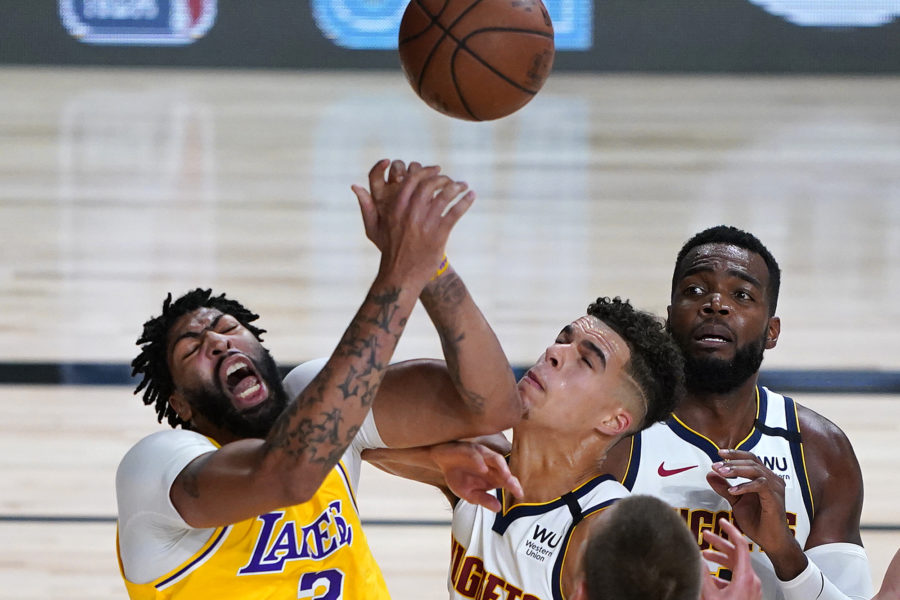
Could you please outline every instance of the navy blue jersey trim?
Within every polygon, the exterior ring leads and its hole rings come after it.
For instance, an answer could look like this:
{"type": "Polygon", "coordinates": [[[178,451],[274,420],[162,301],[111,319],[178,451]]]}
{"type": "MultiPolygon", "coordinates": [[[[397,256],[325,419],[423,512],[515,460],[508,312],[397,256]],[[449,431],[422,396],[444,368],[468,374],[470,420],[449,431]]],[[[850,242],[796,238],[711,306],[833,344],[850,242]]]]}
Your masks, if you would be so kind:
{"type": "MultiPolygon", "coordinates": [[[[604,474],[590,480],[577,489],[549,502],[545,503],[515,506],[505,513],[501,512],[495,514],[492,531],[502,535],[516,519],[546,513],[561,507],[569,506],[569,499],[573,499],[576,503],[580,498],[589,493],[604,481],[617,481],[612,475],[604,474]]],[[[503,498],[502,490],[497,490],[498,498],[503,498]]]]}
{"type": "Polygon", "coordinates": [[[712,462],[718,462],[721,458],[718,453],[718,447],[707,439],[702,437],[684,426],[672,416],[666,422],[667,426],[671,429],[673,433],[687,443],[696,447],[706,453],[712,462]]]}
{"type": "Polygon", "coordinates": [[[628,466],[622,485],[631,491],[635,483],[641,459],[641,431],[632,435],[631,450],[628,466]]]}
{"type": "Polygon", "coordinates": [[[789,442],[795,471],[798,479],[804,503],[810,523],[812,523],[814,516],[814,507],[808,476],[803,458],[802,437],[799,427],[794,399],[784,396],[785,406],[786,423],[791,436],[786,438],[789,442]]]}

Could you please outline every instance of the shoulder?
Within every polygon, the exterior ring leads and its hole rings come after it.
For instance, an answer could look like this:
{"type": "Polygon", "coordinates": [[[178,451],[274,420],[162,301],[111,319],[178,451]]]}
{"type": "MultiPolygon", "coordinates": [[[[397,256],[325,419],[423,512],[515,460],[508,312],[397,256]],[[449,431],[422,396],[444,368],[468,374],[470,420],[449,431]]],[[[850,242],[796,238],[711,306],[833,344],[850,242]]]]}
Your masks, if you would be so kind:
{"type": "Polygon", "coordinates": [[[128,451],[119,464],[116,475],[116,487],[119,494],[129,487],[159,486],[160,480],[170,479],[169,483],[193,459],[203,454],[216,450],[216,446],[206,437],[195,432],[179,429],[172,429],[156,432],[143,438],[128,451]]]}
{"type": "Polygon", "coordinates": [[[807,475],[814,501],[816,524],[824,524],[820,529],[826,529],[825,533],[812,532],[809,541],[810,545],[832,541],[847,541],[858,544],[859,532],[859,521],[863,499],[863,479],[859,463],[849,438],[837,425],[817,412],[797,403],[796,407],[803,446],[803,454],[807,475]]]}
{"type": "Polygon", "coordinates": [[[305,362],[293,368],[285,377],[283,381],[284,388],[287,394],[288,398],[294,399],[305,389],[324,367],[328,361],[330,357],[319,357],[305,362]]]}
{"type": "Polygon", "coordinates": [[[803,405],[796,403],[799,427],[808,461],[811,458],[817,462],[824,460],[829,462],[834,461],[858,464],[849,438],[840,427],[822,415],[803,405]]]}

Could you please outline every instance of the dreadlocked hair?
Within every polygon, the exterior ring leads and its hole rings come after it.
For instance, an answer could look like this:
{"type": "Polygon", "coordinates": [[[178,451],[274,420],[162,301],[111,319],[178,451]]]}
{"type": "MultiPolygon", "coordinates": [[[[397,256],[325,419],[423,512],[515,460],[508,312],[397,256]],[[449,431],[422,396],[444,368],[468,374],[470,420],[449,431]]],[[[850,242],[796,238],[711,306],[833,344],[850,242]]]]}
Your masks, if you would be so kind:
{"type": "Polygon", "coordinates": [[[647,312],[636,310],[629,301],[618,298],[601,297],[588,306],[587,313],[605,323],[625,340],[630,350],[630,358],[627,369],[647,399],[647,413],[638,430],[643,429],[658,421],[666,420],[684,393],[684,360],[681,352],[665,329],[662,320],[647,312]]]}
{"type": "Polygon", "coordinates": [[[225,293],[212,297],[212,290],[197,288],[180,297],[173,302],[171,292],[164,301],[161,315],[150,319],[144,323],[142,334],[135,343],[141,347],[141,351],[132,362],[132,377],[139,375],[143,376],[134,393],[144,390],[142,398],[145,405],[154,404],[159,423],[165,417],[172,428],[185,424],[168,402],[174,390],[174,386],[167,358],[168,335],[171,328],[179,318],[200,308],[212,308],[233,316],[258,339],[262,341],[261,335],[266,331],[251,325],[259,316],[246,308],[237,301],[225,298],[225,293]]]}

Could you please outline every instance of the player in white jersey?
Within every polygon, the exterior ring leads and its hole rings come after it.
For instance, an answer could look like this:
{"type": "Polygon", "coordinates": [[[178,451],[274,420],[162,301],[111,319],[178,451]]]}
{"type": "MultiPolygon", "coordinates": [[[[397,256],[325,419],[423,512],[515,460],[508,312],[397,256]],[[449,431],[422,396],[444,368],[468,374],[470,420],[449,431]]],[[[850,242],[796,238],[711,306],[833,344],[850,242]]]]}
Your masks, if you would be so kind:
{"type": "Polygon", "coordinates": [[[453,503],[452,550],[449,583],[451,597],[459,599],[549,600],[564,598],[573,593],[578,573],[578,552],[587,537],[588,525],[627,491],[617,482],[603,473],[603,455],[617,440],[669,415],[680,392],[683,374],[680,354],[656,317],[633,309],[629,302],[600,298],[588,308],[588,314],[567,325],[517,385],[526,410],[523,420],[515,426],[508,458],[509,471],[521,482],[521,489],[510,493],[500,489],[473,503],[459,499],[452,489],[464,498],[446,465],[445,446],[419,452],[419,457],[431,460],[444,470],[412,473],[396,465],[411,460],[410,452],[372,451],[364,457],[391,471],[425,481],[442,488],[453,503]]]}
{"type": "Polygon", "coordinates": [[[683,246],[676,260],[667,326],[685,356],[686,397],[669,420],[617,445],[609,454],[606,468],[635,493],[656,494],[678,510],[699,537],[701,530],[716,529],[719,515],[733,520],[754,544],[754,564],[764,584],[765,599],[826,600],[872,597],[872,583],[859,528],[863,496],[862,474],[848,438],[837,426],[815,412],[756,385],[764,350],[774,348],[780,333],[780,319],[775,316],[781,272],[773,256],[755,236],[732,227],[717,226],[697,234],[683,246]]]}
{"type": "Polygon", "coordinates": [[[518,422],[523,411],[511,369],[499,343],[443,252],[451,229],[475,199],[464,184],[439,174],[437,169],[380,160],[369,174],[369,190],[356,186],[367,235],[381,251],[382,261],[369,292],[328,361],[308,386],[305,380],[284,390],[274,361],[261,343],[262,330],[252,324],[258,317],[235,300],[199,288],[163,305],[162,314],[146,322],[140,339],[141,353],[132,363],[135,373],[143,375],[144,403],[153,404],[160,421],[165,417],[174,430],[152,434],[129,451],[117,474],[117,496],[120,506],[118,549],[122,573],[131,598],[178,598],[319,597],[326,588],[330,597],[387,598],[387,589],[362,534],[355,508],[354,446],[363,445],[415,446],[499,431],[518,422]],[[419,360],[389,366],[390,358],[418,298],[422,301],[441,338],[447,361],[419,360]]]}

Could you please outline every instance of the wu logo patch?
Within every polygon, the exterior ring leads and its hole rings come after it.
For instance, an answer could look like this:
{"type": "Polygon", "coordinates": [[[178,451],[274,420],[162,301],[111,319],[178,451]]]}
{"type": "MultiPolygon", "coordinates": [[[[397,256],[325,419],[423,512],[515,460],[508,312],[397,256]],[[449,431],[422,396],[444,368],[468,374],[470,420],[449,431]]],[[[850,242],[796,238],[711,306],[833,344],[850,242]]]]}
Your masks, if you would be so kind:
{"type": "Polygon", "coordinates": [[[562,538],[561,534],[547,529],[538,523],[535,526],[530,539],[525,539],[525,554],[539,562],[543,562],[553,554],[556,547],[558,547],[562,538]]]}

